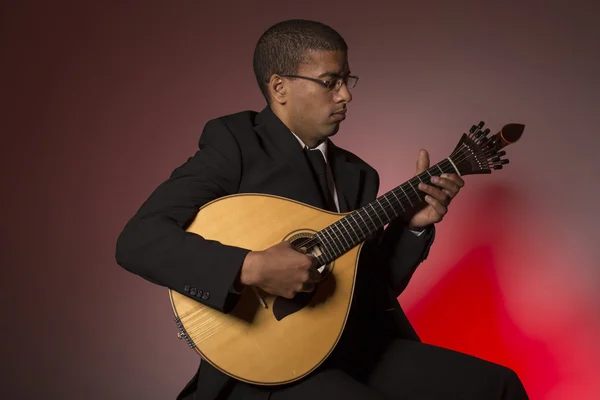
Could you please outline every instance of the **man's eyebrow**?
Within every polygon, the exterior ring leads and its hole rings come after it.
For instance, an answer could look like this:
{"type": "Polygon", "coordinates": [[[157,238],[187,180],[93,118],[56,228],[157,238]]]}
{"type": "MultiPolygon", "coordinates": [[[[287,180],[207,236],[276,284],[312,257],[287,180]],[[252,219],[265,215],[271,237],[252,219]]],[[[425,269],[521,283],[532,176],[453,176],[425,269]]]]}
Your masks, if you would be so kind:
{"type": "Polygon", "coordinates": [[[326,72],[320,75],[319,74],[319,78],[329,77],[336,78],[343,78],[349,75],[350,73],[350,71],[346,72],[348,73],[330,72],[326,72]]]}

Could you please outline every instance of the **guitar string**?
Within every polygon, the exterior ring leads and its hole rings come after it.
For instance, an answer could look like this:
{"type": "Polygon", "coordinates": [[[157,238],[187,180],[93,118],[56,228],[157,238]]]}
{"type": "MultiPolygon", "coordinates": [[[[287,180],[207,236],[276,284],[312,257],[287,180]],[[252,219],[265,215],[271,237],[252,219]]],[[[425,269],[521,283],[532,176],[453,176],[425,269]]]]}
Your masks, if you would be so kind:
{"type": "MultiPolygon", "coordinates": [[[[389,196],[384,195],[375,201],[358,210],[354,213],[348,214],[352,216],[346,220],[344,217],[322,230],[323,234],[329,234],[330,238],[322,237],[325,246],[330,248],[324,248],[324,253],[332,253],[333,248],[332,243],[336,247],[337,253],[344,253],[344,246],[340,243],[342,250],[340,251],[338,235],[344,238],[343,233],[340,228],[340,225],[347,232],[350,237],[356,237],[359,241],[367,237],[364,233],[360,224],[356,223],[356,219],[353,214],[358,215],[363,221],[367,231],[371,230],[361,214],[366,214],[372,225],[377,226],[374,219],[374,215],[384,224],[380,216],[381,212],[378,212],[375,208],[375,204],[386,215],[387,220],[391,220],[387,211],[393,212],[394,216],[398,216],[392,203],[398,204],[404,209],[401,202],[395,192],[399,187],[404,192],[404,196],[408,199],[411,204],[416,195],[420,202],[422,201],[418,193],[411,184],[411,187],[415,193],[411,192],[408,196],[401,186],[390,191],[395,198],[391,202],[389,196]],[[351,217],[355,221],[356,226],[353,226],[349,221],[351,217]],[[387,202],[389,207],[382,203],[383,199],[387,202]],[[357,226],[361,230],[360,234],[357,233],[357,226]],[[371,207],[374,212],[370,212],[367,207],[371,207]],[[353,233],[351,235],[347,226],[349,226],[353,233]],[[330,229],[335,237],[331,238],[330,229]],[[338,233],[334,232],[337,228],[338,233]]],[[[314,241],[319,242],[319,235],[313,240],[309,239],[298,246],[302,247],[307,246],[312,246],[314,241]]],[[[351,249],[350,244],[344,239],[346,243],[346,249],[351,249]]],[[[421,182],[424,180],[418,178],[421,182]]],[[[331,255],[324,254],[329,257],[331,255]]],[[[427,171],[430,176],[432,175],[427,171]]],[[[443,173],[444,171],[440,168],[443,173]]]]}
{"type": "Polygon", "coordinates": [[[194,309],[185,315],[180,316],[180,321],[187,324],[191,322],[196,321],[199,319],[206,319],[207,322],[210,322],[210,313],[205,309],[200,310],[194,309]]]}
{"type": "Polygon", "coordinates": [[[205,321],[197,318],[189,319],[186,323],[186,332],[191,336],[196,336],[201,333],[207,333],[215,331],[219,331],[222,328],[231,324],[231,321],[225,321],[222,319],[217,319],[213,316],[205,321]],[[190,326],[190,328],[187,327],[190,326]]]}
{"type": "MultiPolygon", "coordinates": [[[[396,208],[387,196],[390,192],[396,199],[392,199],[396,205],[400,205],[405,212],[404,207],[395,192],[397,189],[401,189],[407,199],[412,206],[412,200],[419,199],[419,202],[423,202],[420,195],[413,186],[411,182],[415,178],[423,182],[419,175],[429,174],[430,178],[433,177],[429,171],[437,166],[443,174],[445,172],[440,165],[444,165],[444,169],[450,166],[444,163],[450,163],[451,171],[457,172],[455,163],[459,163],[468,158],[475,156],[468,146],[463,141],[460,148],[455,150],[450,156],[417,176],[412,178],[407,182],[413,190],[409,196],[406,192],[403,187],[406,183],[395,188],[383,195],[375,201],[368,204],[373,210],[375,215],[382,223],[380,215],[374,208],[373,203],[377,204],[386,216],[389,222],[392,219],[387,215],[387,211],[392,211],[397,218],[396,208]],[[388,202],[389,208],[380,202],[385,199],[388,202]],[[452,157],[457,158],[452,161],[452,157]]],[[[367,210],[366,206],[348,215],[354,220],[356,226],[361,230],[361,235],[357,234],[355,227],[349,222],[349,218],[344,217],[322,230],[323,234],[328,234],[330,229],[336,237],[328,239],[317,235],[302,242],[299,247],[305,247],[313,246],[320,243],[325,245],[322,250],[323,253],[328,253],[333,254],[335,259],[336,254],[333,250],[331,243],[336,247],[339,254],[343,254],[345,250],[342,245],[341,252],[338,244],[339,240],[338,236],[335,232],[335,228],[342,233],[338,225],[342,226],[350,236],[352,236],[346,226],[345,221],[349,225],[357,239],[361,240],[367,237],[362,230],[361,224],[357,224],[353,214],[357,214],[363,221],[365,227],[369,230],[371,229],[360,213],[364,210],[372,225],[376,227],[372,214],[367,210]]],[[[487,146],[497,141],[496,137],[487,137],[488,132],[481,131],[481,127],[476,127],[474,131],[466,135],[471,140],[478,146],[487,146]]],[[[497,149],[488,148],[484,152],[488,166],[490,169],[495,163],[490,160],[497,154],[497,149]]],[[[347,242],[343,234],[341,236],[347,242]]],[[[348,242],[347,250],[350,249],[348,242]]]]}
{"type": "Polygon", "coordinates": [[[181,316],[180,321],[184,324],[187,335],[191,337],[194,343],[199,343],[209,338],[223,329],[236,323],[236,321],[231,318],[227,319],[210,316],[206,319],[206,314],[209,314],[206,309],[204,310],[192,310],[191,312],[181,316]],[[200,323],[196,323],[204,318],[205,320],[200,323]]]}
{"type": "MultiPolygon", "coordinates": [[[[379,214],[374,208],[373,203],[377,204],[382,211],[388,216],[388,220],[390,220],[389,216],[385,210],[392,211],[396,218],[398,215],[395,211],[395,209],[392,204],[392,201],[396,204],[400,204],[404,208],[396,195],[394,191],[402,187],[400,186],[387,193],[392,193],[395,198],[390,201],[389,195],[383,195],[376,201],[370,203],[364,207],[356,211],[358,212],[349,214],[350,215],[356,214],[363,220],[365,227],[369,230],[369,226],[364,219],[361,214],[363,213],[367,215],[373,225],[376,226],[373,216],[375,215],[383,224],[383,222],[379,216],[380,212],[379,214]],[[373,210],[373,214],[365,208],[369,205],[373,210]],[[385,206],[382,202],[383,199],[388,202],[389,206],[385,206]]],[[[329,233],[328,230],[331,229],[333,234],[337,237],[341,231],[338,225],[340,225],[350,234],[349,230],[344,223],[344,217],[321,231],[325,233],[329,233]],[[335,233],[335,227],[338,231],[338,234],[335,233]]],[[[412,205],[412,200],[415,200],[415,196],[422,202],[421,198],[412,185],[411,186],[414,192],[410,192],[410,195],[407,195],[405,191],[402,189],[406,197],[412,205]]],[[[348,223],[354,234],[359,240],[361,236],[357,234],[355,227],[348,223]]],[[[336,243],[335,239],[331,239],[323,238],[327,243],[331,240],[338,249],[338,253],[340,250],[336,243]]],[[[306,246],[310,243],[312,238],[310,238],[298,246],[302,247],[306,246]]],[[[432,169],[438,165],[449,161],[445,160],[429,168],[432,169]]],[[[357,225],[361,231],[361,234],[365,237],[360,224],[357,225]]],[[[431,178],[431,174],[428,170],[422,173],[423,174],[428,173],[431,178]]],[[[419,176],[416,177],[419,181],[424,182],[419,176]]],[[[441,168],[440,169],[442,173],[446,172],[441,168]]],[[[448,168],[448,165],[445,165],[444,168],[448,168]]],[[[352,218],[356,221],[353,215],[352,218]]],[[[461,160],[456,162],[463,161],[461,160]]]]}
{"type": "MultiPolygon", "coordinates": [[[[376,201],[370,203],[356,212],[365,223],[365,228],[370,229],[368,224],[362,218],[361,211],[363,211],[371,221],[372,225],[376,226],[373,216],[375,215],[382,223],[379,213],[374,208],[373,203],[377,204],[379,209],[387,215],[387,211],[392,211],[397,218],[396,208],[392,204],[399,205],[404,209],[401,202],[398,198],[395,192],[397,189],[401,189],[411,205],[413,200],[416,198],[421,202],[423,201],[419,192],[418,193],[410,181],[417,179],[421,182],[423,181],[420,176],[426,173],[432,178],[430,171],[437,167],[442,173],[446,173],[445,169],[456,172],[455,164],[461,163],[464,160],[473,156],[469,148],[463,149],[467,146],[463,143],[460,149],[455,152],[448,158],[438,163],[422,173],[410,179],[408,182],[413,190],[407,194],[402,187],[406,183],[395,188],[383,195],[376,201]],[[365,208],[369,206],[373,209],[374,213],[372,213],[365,208]],[[395,198],[390,201],[389,194],[391,193],[395,198]],[[388,206],[382,203],[384,199],[390,205],[388,206]],[[451,160],[454,155],[455,160],[451,160]]],[[[346,226],[347,224],[352,229],[354,236],[360,240],[364,239],[365,237],[360,224],[355,224],[360,228],[362,236],[358,235],[354,226],[349,221],[345,221],[346,218],[342,218],[320,232],[329,233],[328,230],[331,230],[335,238],[331,238],[331,234],[329,240],[325,237],[321,238],[326,242],[324,244],[331,249],[323,249],[335,256],[335,253],[331,251],[332,247],[330,241],[334,244],[340,254],[350,247],[344,249],[343,245],[341,251],[337,244],[340,242],[338,236],[344,237],[339,226],[340,225],[352,236],[346,226]],[[339,233],[334,232],[336,227],[339,233]]],[[[298,247],[309,247],[319,243],[319,239],[316,235],[302,242],[298,247]]],[[[488,162],[488,168],[495,164],[490,161],[491,155],[486,157],[488,162]]],[[[356,214],[352,212],[350,215],[356,214]]]]}
{"type": "MultiPolygon", "coordinates": [[[[221,321],[220,323],[209,327],[199,326],[193,328],[189,330],[186,327],[186,332],[188,332],[188,335],[196,345],[208,339],[221,331],[225,328],[227,328],[234,324],[234,322],[230,321],[225,322],[221,321]]],[[[186,323],[189,325],[193,324],[193,322],[186,323]]]]}
{"type": "MultiPolygon", "coordinates": [[[[376,226],[372,213],[366,209],[367,206],[371,207],[376,217],[383,223],[380,217],[381,212],[377,212],[373,204],[376,204],[380,210],[386,215],[388,221],[393,220],[388,216],[388,211],[393,212],[394,216],[399,216],[396,212],[397,207],[394,207],[393,203],[397,206],[398,204],[404,209],[401,202],[396,194],[397,189],[401,189],[411,205],[416,196],[420,202],[423,201],[420,193],[416,191],[411,181],[414,179],[423,182],[420,176],[426,173],[432,178],[432,174],[428,171],[437,167],[438,167],[442,173],[446,172],[439,166],[443,165],[445,169],[449,167],[448,162],[453,168],[451,169],[455,170],[453,162],[450,160],[446,159],[408,181],[408,182],[413,190],[409,191],[410,195],[407,194],[402,187],[402,185],[381,196],[377,200],[360,209],[355,213],[349,214],[348,218],[342,218],[323,230],[326,233],[329,227],[337,237],[334,228],[337,228],[341,234],[341,231],[338,225],[340,225],[352,236],[348,230],[347,225],[352,229],[354,236],[360,240],[364,239],[366,237],[360,224],[356,222],[356,219],[353,214],[357,214],[363,221],[365,226],[369,231],[370,227],[362,217],[363,210],[373,225],[376,226]],[[351,217],[355,222],[354,226],[350,221],[351,217]],[[389,204],[387,205],[383,204],[383,199],[389,204]],[[360,229],[360,234],[357,232],[356,227],[360,229]],[[391,198],[390,194],[394,197],[395,198],[391,198]]],[[[462,149],[450,156],[458,155],[459,157],[455,160],[458,164],[468,157],[471,157],[468,154],[464,157],[460,158],[462,149]]],[[[339,248],[334,240],[333,242],[336,246],[339,253],[339,248]]],[[[325,237],[326,244],[330,244],[325,237]]],[[[307,243],[303,243],[304,247],[307,243]]],[[[349,245],[346,249],[350,249],[349,245]]],[[[469,151],[467,148],[467,154],[469,151]]]]}
{"type": "Polygon", "coordinates": [[[227,325],[223,324],[223,319],[219,319],[214,316],[209,316],[207,319],[206,314],[199,312],[189,317],[184,320],[183,317],[181,320],[184,324],[186,328],[186,331],[189,336],[196,335],[199,331],[206,332],[218,330],[227,325]],[[202,321],[199,324],[198,321],[202,321]]]}

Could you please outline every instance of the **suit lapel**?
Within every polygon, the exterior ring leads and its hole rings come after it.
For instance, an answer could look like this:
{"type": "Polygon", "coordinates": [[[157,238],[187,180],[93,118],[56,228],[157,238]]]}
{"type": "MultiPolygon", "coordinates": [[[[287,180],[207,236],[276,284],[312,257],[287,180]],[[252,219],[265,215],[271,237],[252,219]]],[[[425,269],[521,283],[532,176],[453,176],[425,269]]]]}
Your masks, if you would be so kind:
{"type": "Polygon", "coordinates": [[[256,120],[257,124],[254,128],[257,133],[264,139],[276,147],[280,154],[280,159],[284,162],[291,166],[296,176],[297,184],[303,190],[308,192],[308,196],[301,196],[311,200],[310,204],[321,208],[326,209],[326,204],[322,194],[319,183],[316,180],[301,146],[288,128],[283,123],[272,111],[268,105],[258,115],[256,120]]]}
{"type": "Polygon", "coordinates": [[[360,206],[360,188],[363,183],[364,176],[362,168],[358,165],[350,162],[344,152],[338,149],[330,140],[328,145],[329,153],[329,158],[331,162],[331,166],[338,195],[338,200],[340,204],[340,212],[347,212],[352,211],[360,206]]]}
{"type": "MultiPolygon", "coordinates": [[[[321,192],[319,184],[314,177],[313,173],[300,145],[290,131],[272,111],[268,105],[257,115],[255,130],[263,139],[269,141],[279,150],[282,160],[290,165],[297,176],[298,185],[309,191],[309,198],[315,200],[310,203],[326,210],[326,204],[321,192]]],[[[328,148],[328,157],[334,178],[341,212],[348,212],[360,207],[360,188],[363,182],[364,172],[360,166],[350,162],[344,152],[329,141],[328,148]]]]}

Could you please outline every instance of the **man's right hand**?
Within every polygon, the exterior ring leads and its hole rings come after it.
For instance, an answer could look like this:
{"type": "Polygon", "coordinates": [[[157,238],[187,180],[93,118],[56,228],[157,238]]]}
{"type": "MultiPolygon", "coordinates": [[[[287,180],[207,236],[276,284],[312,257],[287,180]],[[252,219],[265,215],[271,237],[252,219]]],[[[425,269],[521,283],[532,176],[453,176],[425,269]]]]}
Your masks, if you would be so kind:
{"type": "Polygon", "coordinates": [[[288,242],[282,242],[262,251],[253,251],[248,253],[242,266],[239,278],[242,284],[256,286],[271,294],[291,299],[299,292],[310,292],[314,290],[315,282],[319,282],[320,274],[317,269],[319,267],[317,259],[310,255],[305,254],[303,248],[300,253],[288,242]]]}

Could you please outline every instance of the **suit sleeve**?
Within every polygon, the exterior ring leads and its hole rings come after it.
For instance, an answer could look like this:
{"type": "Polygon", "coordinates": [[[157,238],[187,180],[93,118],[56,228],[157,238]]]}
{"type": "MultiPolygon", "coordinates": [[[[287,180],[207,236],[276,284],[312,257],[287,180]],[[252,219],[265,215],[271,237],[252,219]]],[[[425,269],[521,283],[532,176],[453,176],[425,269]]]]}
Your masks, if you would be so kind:
{"type": "MultiPolygon", "coordinates": [[[[410,231],[402,220],[397,219],[389,223],[385,230],[381,229],[370,241],[369,245],[374,248],[378,266],[377,270],[379,275],[391,288],[397,297],[405,289],[416,269],[427,257],[435,236],[435,227],[431,225],[422,235],[417,235],[410,231]]],[[[363,202],[370,202],[376,195],[379,189],[379,174],[371,167],[367,167],[367,181],[372,182],[371,193],[363,202]]]]}
{"type": "Polygon", "coordinates": [[[428,227],[426,231],[419,236],[410,231],[402,221],[397,220],[390,223],[382,234],[378,244],[378,253],[381,258],[382,270],[386,275],[396,296],[399,296],[408,284],[416,269],[427,257],[435,236],[435,226],[428,227]]]}
{"type": "Polygon", "coordinates": [[[117,239],[116,254],[117,263],[125,269],[159,285],[167,287],[222,312],[230,312],[240,296],[230,291],[246,255],[250,250],[228,245],[185,231],[203,205],[217,198],[238,192],[242,168],[240,150],[235,138],[220,120],[212,120],[206,124],[199,141],[199,150],[182,165],[174,170],[168,180],[159,185],[128,222],[117,239]]]}

